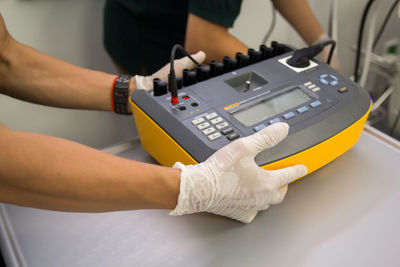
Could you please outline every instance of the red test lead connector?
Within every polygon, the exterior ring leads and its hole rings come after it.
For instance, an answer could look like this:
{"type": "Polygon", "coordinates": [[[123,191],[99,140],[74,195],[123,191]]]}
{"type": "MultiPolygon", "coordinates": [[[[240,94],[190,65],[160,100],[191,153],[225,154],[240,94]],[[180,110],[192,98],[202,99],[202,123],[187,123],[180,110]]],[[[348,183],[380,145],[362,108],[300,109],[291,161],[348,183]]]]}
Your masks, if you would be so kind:
{"type": "Polygon", "coordinates": [[[174,97],[171,93],[171,101],[172,105],[177,105],[179,102],[179,98],[178,97],[174,97]]]}

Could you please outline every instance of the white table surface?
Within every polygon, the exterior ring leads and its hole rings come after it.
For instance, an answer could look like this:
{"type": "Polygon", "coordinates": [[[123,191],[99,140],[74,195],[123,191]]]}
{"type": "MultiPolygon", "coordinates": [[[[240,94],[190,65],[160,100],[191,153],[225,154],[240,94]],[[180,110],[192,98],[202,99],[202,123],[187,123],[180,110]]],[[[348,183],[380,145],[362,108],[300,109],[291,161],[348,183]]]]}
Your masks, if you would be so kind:
{"type": "MultiPolygon", "coordinates": [[[[95,214],[54,212],[2,204],[0,208],[0,244],[8,266],[86,266],[273,266],[400,266],[400,150],[370,133],[364,131],[358,143],[341,157],[319,170],[291,184],[284,202],[260,213],[252,223],[248,225],[210,214],[198,214],[172,218],[163,210],[146,210],[95,214]]],[[[132,143],[128,150],[118,154],[123,157],[150,162],[154,162],[138,143],[132,143]]],[[[398,146],[396,141],[390,141],[398,146]]]]}

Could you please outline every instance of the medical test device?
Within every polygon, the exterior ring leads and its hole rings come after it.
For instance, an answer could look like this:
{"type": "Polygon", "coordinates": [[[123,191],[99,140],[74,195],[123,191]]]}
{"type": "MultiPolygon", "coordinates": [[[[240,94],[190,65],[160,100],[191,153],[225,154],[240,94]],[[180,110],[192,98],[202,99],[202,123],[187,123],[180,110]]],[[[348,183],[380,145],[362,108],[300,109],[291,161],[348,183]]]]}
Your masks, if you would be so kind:
{"type": "Polygon", "coordinates": [[[368,94],[353,82],[336,71],[325,63],[313,58],[300,67],[293,67],[288,62],[294,54],[293,48],[274,42],[271,47],[261,46],[259,51],[250,48],[247,56],[237,52],[235,59],[226,57],[221,62],[211,61],[209,66],[198,65],[195,70],[184,70],[182,79],[178,79],[177,103],[172,104],[167,83],[156,79],[153,91],[137,90],[129,97],[142,145],[147,152],[163,166],[172,166],[177,160],[185,164],[196,164],[204,161],[219,149],[239,138],[251,135],[276,122],[285,122],[290,125],[289,134],[283,141],[274,147],[262,151],[254,158],[257,164],[266,169],[276,169],[298,164],[304,164],[310,173],[327,164],[352,147],[358,140],[368,116],[371,105],[371,100],[368,94]]]}

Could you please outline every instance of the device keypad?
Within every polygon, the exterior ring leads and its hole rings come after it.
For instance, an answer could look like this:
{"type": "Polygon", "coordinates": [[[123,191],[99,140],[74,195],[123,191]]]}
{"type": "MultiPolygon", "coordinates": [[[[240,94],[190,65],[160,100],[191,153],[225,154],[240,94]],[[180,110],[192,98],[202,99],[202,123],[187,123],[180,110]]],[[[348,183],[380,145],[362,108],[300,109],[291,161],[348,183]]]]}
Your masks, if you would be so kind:
{"type": "Polygon", "coordinates": [[[218,124],[217,123],[216,127],[219,131],[220,130],[225,128],[229,126],[230,125],[226,122],[223,122],[218,124]]]}
{"type": "Polygon", "coordinates": [[[238,133],[234,132],[232,133],[227,135],[227,139],[231,141],[232,141],[240,137],[240,135],[238,133]]]}
{"type": "Polygon", "coordinates": [[[211,141],[215,141],[213,140],[220,138],[222,136],[219,132],[215,132],[215,133],[208,135],[208,139],[211,141]]]}
{"type": "Polygon", "coordinates": [[[235,131],[234,130],[234,129],[230,127],[221,131],[223,135],[227,135],[235,131]]]}
{"type": "Polygon", "coordinates": [[[201,117],[202,118],[200,118],[193,120],[192,119],[192,124],[195,125],[197,125],[204,122],[205,120],[205,119],[201,117]]]}
{"type": "Polygon", "coordinates": [[[218,115],[216,112],[212,112],[214,113],[211,113],[205,116],[206,119],[209,120],[213,119],[219,116],[218,115]]]}
{"type": "Polygon", "coordinates": [[[211,123],[215,125],[216,124],[223,122],[223,119],[221,117],[217,117],[217,118],[210,120],[211,123]]]}
{"type": "Polygon", "coordinates": [[[205,135],[208,135],[215,132],[217,130],[213,127],[210,127],[206,129],[201,132],[205,135]]]}
{"type": "Polygon", "coordinates": [[[223,135],[230,141],[235,140],[241,136],[230,126],[228,122],[224,121],[224,119],[215,112],[213,112],[203,116],[195,119],[191,121],[193,125],[195,125],[197,129],[201,131],[203,135],[207,136],[209,141],[213,141],[219,138],[223,135]]]}
{"type": "Polygon", "coordinates": [[[211,125],[207,122],[203,122],[205,123],[202,123],[196,127],[200,130],[203,130],[209,127],[211,125]]]}

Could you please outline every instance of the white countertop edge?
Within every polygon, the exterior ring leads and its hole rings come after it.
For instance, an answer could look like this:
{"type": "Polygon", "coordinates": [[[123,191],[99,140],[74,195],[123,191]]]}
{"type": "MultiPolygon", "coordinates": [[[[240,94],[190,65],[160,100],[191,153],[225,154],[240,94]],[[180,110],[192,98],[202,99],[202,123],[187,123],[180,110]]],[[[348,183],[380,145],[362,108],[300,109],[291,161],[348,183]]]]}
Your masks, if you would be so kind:
{"type": "Polygon", "coordinates": [[[366,133],[370,136],[373,137],[378,140],[382,143],[391,148],[396,150],[400,151],[400,141],[399,141],[392,137],[386,134],[371,126],[366,124],[364,128],[364,133],[366,133]]]}
{"type": "Polygon", "coordinates": [[[0,234],[0,241],[2,252],[3,258],[8,267],[12,267],[16,266],[17,267],[26,266],[25,262],[21,256],[22,254],[18,245],[14,242],[16,239],[13,231],[10,223],[7,218],[4,204],[0,204],[0,233],[5,233],[2,235],[0,234]]]}

